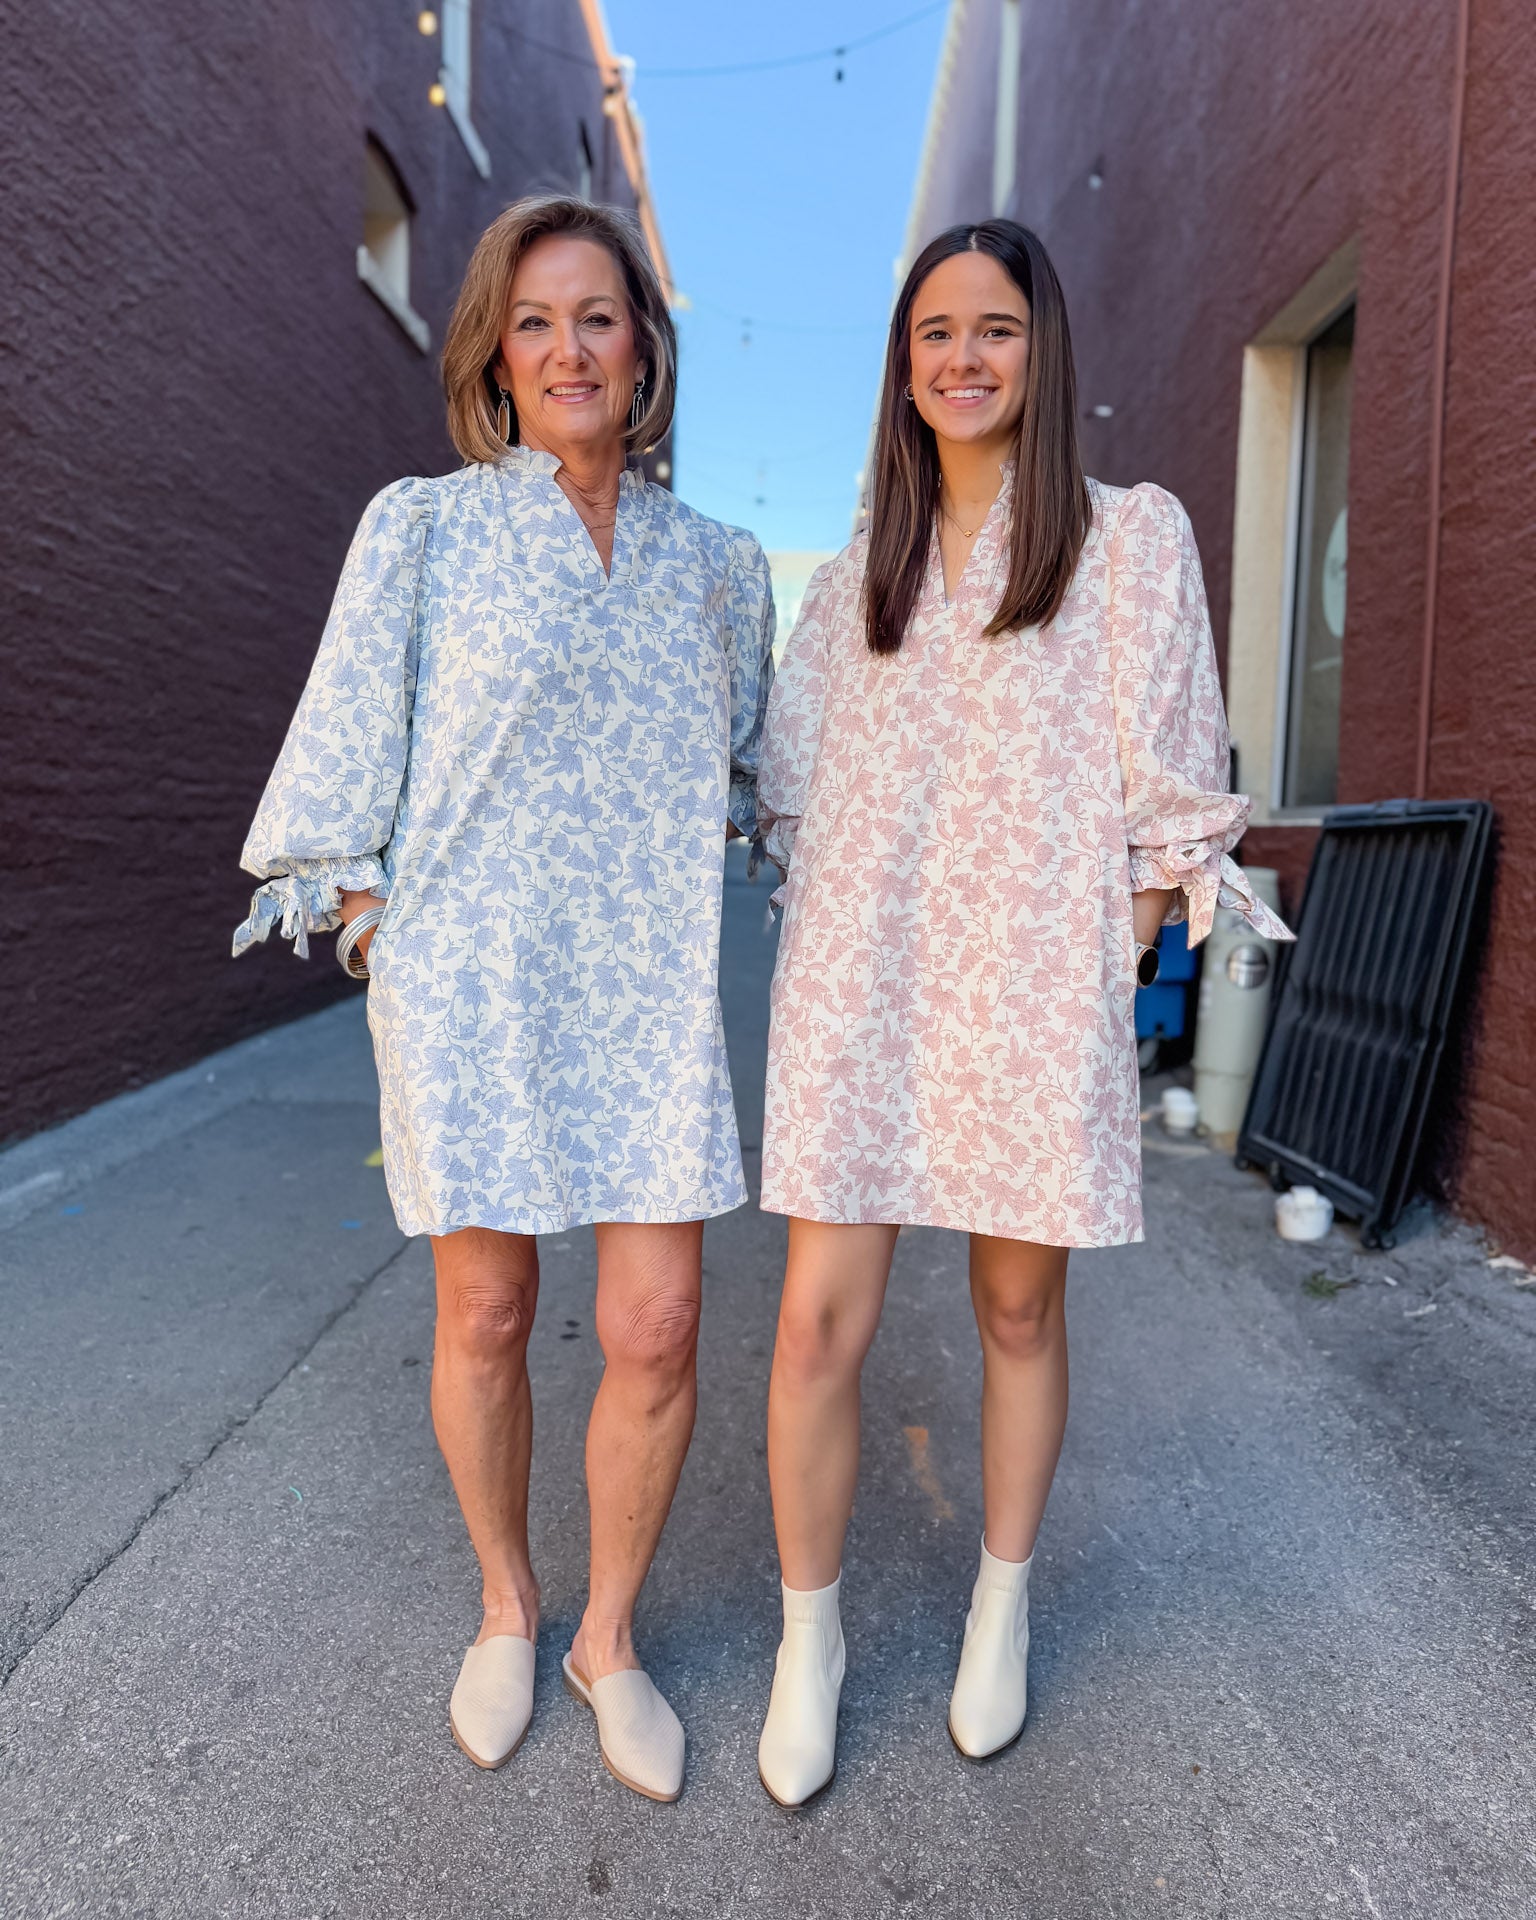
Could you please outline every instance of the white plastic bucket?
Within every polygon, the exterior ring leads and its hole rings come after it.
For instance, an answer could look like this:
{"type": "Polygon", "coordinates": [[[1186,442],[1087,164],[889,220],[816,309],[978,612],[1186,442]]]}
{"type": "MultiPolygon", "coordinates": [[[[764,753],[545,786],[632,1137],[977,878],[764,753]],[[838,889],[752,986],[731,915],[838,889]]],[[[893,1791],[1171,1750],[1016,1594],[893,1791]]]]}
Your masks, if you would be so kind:
{"type": "Polygon", "coordinates": [[[1281,1237],[1293,1241],[1314,1241],[1323,1238],[1331,1228],[1334,1210],[1330,1200],[1310,1186],[1298,1186],[1278,1196],[1275,1203],[1276,1226],[1281,1237]]]}

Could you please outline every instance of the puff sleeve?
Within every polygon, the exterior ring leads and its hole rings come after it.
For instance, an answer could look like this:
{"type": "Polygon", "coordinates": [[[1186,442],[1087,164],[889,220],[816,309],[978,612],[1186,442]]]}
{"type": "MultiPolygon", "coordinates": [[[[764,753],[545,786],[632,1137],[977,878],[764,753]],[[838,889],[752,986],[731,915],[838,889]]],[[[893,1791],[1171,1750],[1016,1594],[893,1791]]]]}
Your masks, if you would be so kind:
{"type": "Polygon", "coordinates": [[[791,864],[796,835],[804,812],[817,759],[827,695],[827,621],[834,560],[817,569],[808,583],[798,619],[786,645],[768,704],[758,786],[758,824],[767,856],[786,874],[791,864]]]}
{"type": "Polygon", "coordinates": [[[730,778],[727,814],[745,838],[754,843],[752,859],[755,868],[759,844],[757,823],[759,764],[765,714],[774,678],[775,607],[767,558],[755,537],[738,531],[727,585],[724,640],[730,680],[730,778]]]}
{"type": "Polygon", "coordinates": [[[308,957],[308,935],[338,926],[340,889],[388,894],[382,854],[391,837],[406,765],[433,500],[430,482],[410,478],[387,488],[368,506],[351,544],[318,653],[241,854],[241,867],[263,881],[232,943],[235,957],[279,927],[300,957],[308,957]]]}
{"type": "Polygon", "coordinates": [[[1143,483],[1124,496],[1110,540],[1111,579],[1109,616],[1118,747],[1133,891],[1169,888],[1177,893],[1169,920],[1188,919],[1191,946],[1209,935],[1217,905],[1235,908],[1263,937],[1285,941],[1295,936],[1253,892],[1230,852],[1242,836],[1251,802],[1228,791],[1229,741],[1198,554],[1189,522],[1180,502],[1156,486],[1143,483]]]}

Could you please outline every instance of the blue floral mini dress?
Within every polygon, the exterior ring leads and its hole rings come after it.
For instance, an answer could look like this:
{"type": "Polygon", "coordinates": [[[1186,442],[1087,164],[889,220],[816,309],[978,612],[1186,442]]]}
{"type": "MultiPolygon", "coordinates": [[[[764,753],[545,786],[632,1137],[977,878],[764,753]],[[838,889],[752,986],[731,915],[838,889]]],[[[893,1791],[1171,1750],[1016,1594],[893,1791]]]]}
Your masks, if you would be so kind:
{"type": "Polygon", "coordinates": [[[437,1235],[473,1225],[529,1234],[593,1222],[673,1222],[715,1216],[746,1199],[717,989],[725,818],[755,836],[757,750],[772,671],[773,607],[766,558],[753,536],[709,520],[631,471],[621,482],[610,575],[557,481],[555,456],[516,447],[505,460],[390,486],[371,504],[354,539],[314,667],[244,847],[241,865],[264,882],[233,942],[236,955],[278,926],[304,956],[309,933],[338,926],[341,888],[388,897],[369,955],[368,1015],[380,1080],[384,1171],[402,1230],[437,1235]]]}

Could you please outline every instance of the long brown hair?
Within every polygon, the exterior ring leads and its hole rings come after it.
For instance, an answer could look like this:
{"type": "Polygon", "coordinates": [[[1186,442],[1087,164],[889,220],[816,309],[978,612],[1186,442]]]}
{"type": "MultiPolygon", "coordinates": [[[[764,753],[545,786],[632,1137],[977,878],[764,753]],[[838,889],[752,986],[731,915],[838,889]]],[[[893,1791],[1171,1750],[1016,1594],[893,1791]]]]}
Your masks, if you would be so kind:
{"type": "MultiPolygon", "coordinates": [[[[497,427],[500,390],[492,369],[498,354],[512,279],[523,256],[539,239],[563,235],[597,242],[611,253],[622,273],[641,352],[647,367],[641,417],[623,436],[631,449],[649,449],[664,437],[672,421],[675,391],[676,338],[667,298],[636,219],[623,210],[560,194],[526,196],[506,208],[487,228],[473,251],[447,330],[441,361],[450,436],[466,462],[490,462],[506,456],[508,448],[497,427]]],[[[517,442],[518,428],[514,412],[510,425],[511,441],[517,442]]]]}
{"type": "Polygon", "coordinates": [[[1031,327],[1025,399],[1016,442],[1007,582],[999,605],[984,632],[988,637],[1051,620],[1059,610],[1073,576],[1093,517],[1078,447],[1075,376],[1065,302],[1057,274],[1040,239],[1010,219],[996,219],[945,229],[917,256],[903,284],[891,322],[877,430],[865,584],[866,629],[869,648],[878,654],[898,651],[921,592],[938,498],[940,473],[936,437],[905,393],[911,380],[910,324],[917,293],[930,273],[943,261],[965,250],[983,251],[997,260],[1029,304],[1031,327]]]}

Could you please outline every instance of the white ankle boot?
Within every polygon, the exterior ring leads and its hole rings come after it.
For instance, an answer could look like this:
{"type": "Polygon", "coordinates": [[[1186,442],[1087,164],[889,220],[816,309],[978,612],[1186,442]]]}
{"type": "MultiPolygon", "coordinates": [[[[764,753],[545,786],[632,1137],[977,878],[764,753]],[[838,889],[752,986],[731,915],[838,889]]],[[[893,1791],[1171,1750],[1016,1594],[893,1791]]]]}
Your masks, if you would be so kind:
{"type": "Polygon", "coordinates": [[[771,1797],[783,1807],[799,1807],[830,1782],[835,1770],[836,1721],[845,1665],[845,1650],[838,1608],[840,1577],[829,1586],[806,1593],[782,1587],[784,1623],[769,1707],[757,1750],[760,1779],[771,1797]]]}
{"type": "Polygon", "coordinates": [[[1027,1705],[1028,1578],[1033,1556],[1021,1563],[999,1560],[988,1552],[983,1541],[980,1564],[965,1629],[963,1649],[949,1708],[948,1725],[952,1740],[961,1752],[972,1759],[983,1759],[1012,1743],[1022,1731],[1027,1705]]]}

